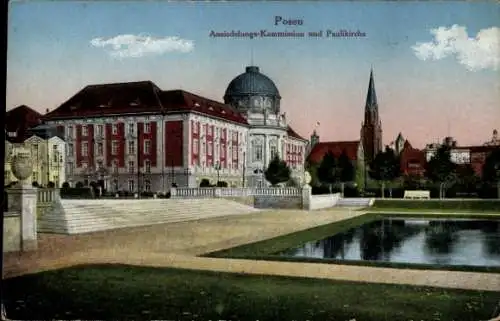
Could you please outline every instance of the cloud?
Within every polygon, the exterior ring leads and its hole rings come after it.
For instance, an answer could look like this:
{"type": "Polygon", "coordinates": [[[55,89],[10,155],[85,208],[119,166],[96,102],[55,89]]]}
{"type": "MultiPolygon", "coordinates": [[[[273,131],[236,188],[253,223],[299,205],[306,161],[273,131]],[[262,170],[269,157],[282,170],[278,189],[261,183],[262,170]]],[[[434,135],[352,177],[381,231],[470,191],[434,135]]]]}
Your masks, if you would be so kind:
{"type": "Polygon", "coordinates": [[[443,27],[429,30],[434,38],[432,42],[420,42],[415,44],[412,48],[417,58],[424,60],[438,60],[452,56],[456,58],[459,63],[465,66],[469,70],[474,71],[491,68],[496,71],[499,67],[500,57],[500,28],[494,27],[480,30],[474,38],[469,38],[466,27],[454,25],[449,28],[443,27]]]}
{"type": "Polygon", "coordinates": [[[171,52],[177,52],[186,53],[191,52],[194,48],[194,42],[191,40],[182,39],[178,37],[169,37],[157,38],[152,36],[124,34],[109,38],[95,38],[90,41],[90,44],[95,47],[105,48],[112,57],[117,58],[133,58],[142,57],[148,55],[159,55],[171,52]]]}

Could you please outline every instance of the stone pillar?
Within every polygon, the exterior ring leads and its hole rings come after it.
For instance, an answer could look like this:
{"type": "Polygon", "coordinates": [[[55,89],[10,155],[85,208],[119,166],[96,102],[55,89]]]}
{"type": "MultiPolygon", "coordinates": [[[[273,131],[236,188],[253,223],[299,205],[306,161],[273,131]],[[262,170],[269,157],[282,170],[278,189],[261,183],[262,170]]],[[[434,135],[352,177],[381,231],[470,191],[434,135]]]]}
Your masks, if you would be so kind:
{"type": "Polygon", "coordinates": [[[9,211],[20,213],[21,221],[21,245],[22,251],[31,251],[37,249],[37,194],[37,188],[23,185],[7,189],[8,197],[9,211]]]}
{"type": "Polygon", "coordinates": [[[305,210],[310,210],[311,208],[311,186],[307,184],[305,184],[302,188],[302,203],[303,207],[301,207],[305,210]]]}
{"type": "Polygon", "coordinates": [[[221,188],[217,187],[214,189],[214,195],[216,198],[220,198],[222,193],[221,192],[221,188]]]}
{"type": "Polygon", "coordinates": [[[173,198],[177,195],[177,191],[175,187],[171,187],[170,191],[171,195],[171,198],[173,198]]]}

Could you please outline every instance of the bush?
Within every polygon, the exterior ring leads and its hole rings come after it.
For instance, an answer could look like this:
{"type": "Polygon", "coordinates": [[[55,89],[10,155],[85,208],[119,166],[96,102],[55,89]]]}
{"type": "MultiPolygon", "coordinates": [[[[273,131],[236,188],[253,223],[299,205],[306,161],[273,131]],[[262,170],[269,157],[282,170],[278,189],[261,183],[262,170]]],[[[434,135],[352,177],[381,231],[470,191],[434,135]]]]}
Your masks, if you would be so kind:
{"type": "Polygon", "coordinates": [[[202,179],[200,183],[199,187],[211,187],[210,181],[207,179],[202,179]]]}
{"type": "Polygon", "coordinates": [[[92,193],[90,188],[87,188],[83,187],[81,188],[69,188],[61,189],[60,194],[61,198],[72,198],[89,199],[93,198],[92,193]]]}
{"type": "Polygon", "coordinates": [[[32,187],[39,187],[39,185],[37,181],[33,181],[32,183],[32,187]]]}
{"type": "Polygon", "coordinates": [[[75,186],[77,188],[83,188],[84,186],[83,182],[80,182],[80,181],[76,183],[75,186]]]}
{"type": "Polygon", "coordinates": [[[53,182],[48,182],[47,187],[50,188],[55,188],[55,183],[53,182]]]}
{"type": "Polygon", "coordinates": [[[216,185],[217,187],[221,187],[225,188],[228,187],[228,183],[224,181],[218,181],[216,185]]]}
{"type": "Polygon", "coordinates": [[[151,199],[154,195],[154,193],[152,192],[141,192],[140,195],[142,197],[151,197],[151,199]]]}
{"type": "Polygon", "coordinates": [[[70,186],[68,182],[64,182],[62,185],[63,190],[64,189],[66,189],[70,188],[70,186]]]}

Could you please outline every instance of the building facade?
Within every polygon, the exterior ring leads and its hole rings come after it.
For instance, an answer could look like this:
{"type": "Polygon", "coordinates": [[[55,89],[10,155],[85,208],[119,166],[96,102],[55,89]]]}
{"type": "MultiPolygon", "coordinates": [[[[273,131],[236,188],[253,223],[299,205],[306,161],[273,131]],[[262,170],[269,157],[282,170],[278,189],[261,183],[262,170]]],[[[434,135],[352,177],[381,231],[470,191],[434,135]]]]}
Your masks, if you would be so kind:
{"type": "Polygon", "coordinates": [[[273,155],[277,155],[288,163],[297,178],[302,179],[306,141],[288,126],[284,115],[279,115],[279,93],[270,79],[259,72],[257,67],[251,66],[229,84],[224,97],[225,104],[182,90],[163,91],[150,81],[96,85],[87,86],[56,109],[46,115],[44,119],[47,124],[55,127],[65,138],[67,145],[66,171],[69,184],[97,182],[108,190],[147,191],[167,191],[171,185],[197,187],[204,178],[212,182],[225,181],[231,186],[265,184],[263,174],[273,155]]]}
{"type": "Polygon", "coordinates": [[[56,136],[45,138],[33,135],[21,143],[14,143],[6,140],[4,169],[5,181],[5,185],[17,181],[11,170],[11,165],[12,157],[21,149],[29,151],[33,165],[32,174],[27,180],[42,186],[48,186],[50,181],[56,187],[61,187],[66,180],[65,166],[66,144],[60,137],[56,136]]]}

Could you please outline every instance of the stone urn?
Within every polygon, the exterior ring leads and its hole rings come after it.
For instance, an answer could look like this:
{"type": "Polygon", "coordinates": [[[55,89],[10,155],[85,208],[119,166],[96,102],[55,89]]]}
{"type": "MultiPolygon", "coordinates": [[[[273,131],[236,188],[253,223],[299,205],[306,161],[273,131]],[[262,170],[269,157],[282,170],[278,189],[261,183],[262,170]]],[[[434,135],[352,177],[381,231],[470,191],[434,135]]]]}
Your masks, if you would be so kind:
{"type": "Polygon", "coordinates": [[[13,174],[18,180],[21,186],[30,186],[26,180],[32,175],[33,164],[30,153],[26,150],[21,150],[11,159],[11,170],[13,174]]]}

